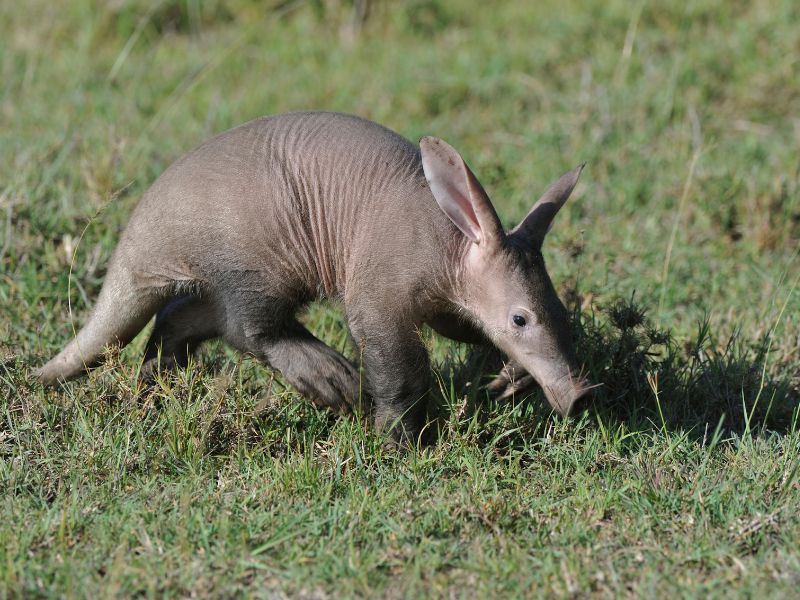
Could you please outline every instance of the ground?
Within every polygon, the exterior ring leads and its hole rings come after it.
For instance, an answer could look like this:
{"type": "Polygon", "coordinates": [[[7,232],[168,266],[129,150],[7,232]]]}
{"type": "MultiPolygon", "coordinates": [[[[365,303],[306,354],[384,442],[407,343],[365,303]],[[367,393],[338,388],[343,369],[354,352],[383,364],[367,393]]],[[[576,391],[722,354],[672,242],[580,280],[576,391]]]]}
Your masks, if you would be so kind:
{"type": "MultiPolygon", "coordinates": [[[[800,586],[800,408],[800,267],[800,4],[790,0],[698,0],[682,3],[612,0],[487,3],[468,0],[394,2],[183,0],[50,3],[0,3],[0,583],[0,597],[34,596],[477,597],[495,596],[797,597],[800,586]],[[347,111],[376,120],[412,139],[435,134],[456,146],[482,180],[507,225],[515,224],[551,179],[584,160],[588,163],[580,184],[544,246],[549,270],[572,314],[580,358],[599,388],[588,411],[569,421],[548,412],[538,391],[503,403],[488,399],[482,385],[490,374],[475,355],[426,331],[438,384],[432,395],[437,443],[403,453],[383,450],[381,438],[358,420],[336,418],[316,409],[252,359],[213,343],[189,367],[144,393],[135,382],[144,337],[89,376],[52,391],[32,383],[29,373],[63,346],[86,317],[121,229],[140,195],[168,164],[212,134],[261,115],[312,108],[347,111]]],[[[316,333],[341,350],[347,347],[347,332],[337,307],[315,306],[303,318],[316,333]]]]}

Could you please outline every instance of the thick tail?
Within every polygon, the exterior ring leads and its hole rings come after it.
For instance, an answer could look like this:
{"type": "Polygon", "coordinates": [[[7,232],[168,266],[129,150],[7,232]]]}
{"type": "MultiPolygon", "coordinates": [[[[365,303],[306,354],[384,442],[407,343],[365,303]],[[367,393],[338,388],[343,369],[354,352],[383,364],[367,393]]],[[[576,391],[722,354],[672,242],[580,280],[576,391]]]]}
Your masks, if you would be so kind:
{"type": "Polygon", "coordinates": [[[59,354],[33,373],[42,384],[50,385],[76,377],[100,363],[105,347],[112,345],[124,346],[138,334],[152,316],[167,299],[151,288],[137,289],[129,272],[112,263],[96,305],[88,322],[59,354]]]}

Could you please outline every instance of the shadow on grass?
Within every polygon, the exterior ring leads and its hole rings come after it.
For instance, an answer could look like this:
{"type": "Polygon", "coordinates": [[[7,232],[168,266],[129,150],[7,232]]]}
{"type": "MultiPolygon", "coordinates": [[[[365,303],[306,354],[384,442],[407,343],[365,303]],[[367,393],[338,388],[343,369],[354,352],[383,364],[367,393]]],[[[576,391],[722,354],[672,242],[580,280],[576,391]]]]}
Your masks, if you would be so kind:
{"type": "MultiPolygon", "coordinates": [[[[686,432],[690,439],[701,440],[710,436],[718,429],[723,439],[751,435],[787,434],[796,429],[800,412],[800,390],[796,369],[775,363],[769,337],[750,344],[734,334],[723,346],[715,343],[707,321],[700,324],[692,339],[679,344],[668,331],[658,329],[651,324],[643,308],[632,299],[618,301],[605,309],[589,314],[576,314],[573,326],[578,355],[591,382],[603,384],[592,393],[588,408],[607,423],[625,423],[628,430],[657,430],[686,432]]],[[[496,373],[502,362],[496,351],[476,350],[465,361],[451,360],[444,366],[443,380],[452,382],[452,390],[460,390],[466,399],[466,412],[469,417],[487,408],[486,395],[475,378],[477,373],[496,373]]],[[[549,411],[540,390],[530,390],[522,400],[523,411],[547,418],[549,411]]]]}
{"type": "Polygon", "coordinates": [[[691,435],[702,436],[719,425],[724,436],[773,433],[787,434],[796,426],[800,396],[795,375],[789,365],[780,365],[774,358],[772,340],[768,336],[751,343],[734,334],[723,345],[714,341],[707,320],[700,324],[693,338],[679,345],[669,332],[653,328],[642,309],[631,300],[617,302],[606,311],[610,319],[602,324],[595,316],[578,323],[578,346],[592,375],[604,383],[603,391],[597,395],[596,402],[618,419],[637,422],[645,419],[663,428],[688,431],[691,435]]]}

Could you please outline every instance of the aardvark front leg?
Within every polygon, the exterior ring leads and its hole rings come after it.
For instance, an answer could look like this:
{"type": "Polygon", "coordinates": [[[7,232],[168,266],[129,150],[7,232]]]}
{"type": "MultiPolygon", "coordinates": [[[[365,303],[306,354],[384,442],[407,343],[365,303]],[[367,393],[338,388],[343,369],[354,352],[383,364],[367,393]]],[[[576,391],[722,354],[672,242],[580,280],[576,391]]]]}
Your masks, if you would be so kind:
{"type": "Polygon", "coordinates": [[[424,421],[425,405],[430,379],[428,356],[416,325],[383,312],[378,316],[361,312],[349,315],[350,327],[363,363],[365,380],[369,394],[373,401],[373,417],[376,427],[391,433],[395,440],[416,441],[424,421]]]}

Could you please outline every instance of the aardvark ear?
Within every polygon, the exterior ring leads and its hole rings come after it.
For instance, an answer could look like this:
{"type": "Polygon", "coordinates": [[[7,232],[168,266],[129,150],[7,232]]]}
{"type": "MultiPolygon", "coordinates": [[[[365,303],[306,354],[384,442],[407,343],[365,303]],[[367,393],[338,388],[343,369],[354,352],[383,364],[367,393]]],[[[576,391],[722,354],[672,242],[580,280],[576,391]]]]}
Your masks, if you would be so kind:
{"type": "Polygon", "coordinates": [[[526,244],[540,249],[545,237],[551,226],[554,217],[565,203],[573,190],[586,163],[583,163],[562,176],[548,188],[520,224],[511,231],[511,235],[524,239],[526,244]]]}
{"type": "Polygon", "coordinates": [[[497,215],[486,193],[476,178],[456,150],[444,141],[434,137],[423,137],[420,142],[423,169],[433,195],[440,208],[461,231],[475,244],[486,245],[501,243],[505,235],[497,215]]]}

